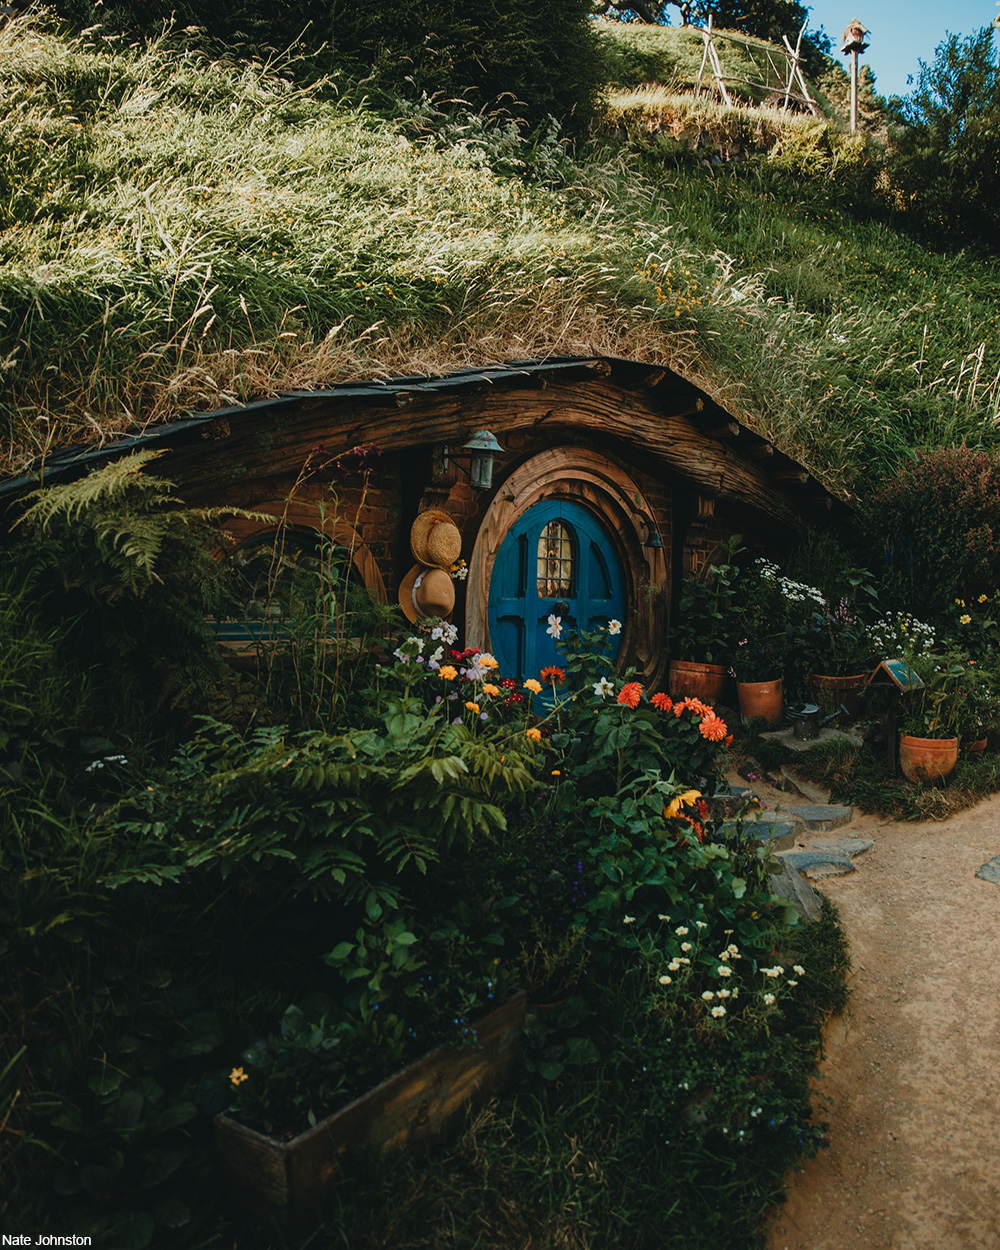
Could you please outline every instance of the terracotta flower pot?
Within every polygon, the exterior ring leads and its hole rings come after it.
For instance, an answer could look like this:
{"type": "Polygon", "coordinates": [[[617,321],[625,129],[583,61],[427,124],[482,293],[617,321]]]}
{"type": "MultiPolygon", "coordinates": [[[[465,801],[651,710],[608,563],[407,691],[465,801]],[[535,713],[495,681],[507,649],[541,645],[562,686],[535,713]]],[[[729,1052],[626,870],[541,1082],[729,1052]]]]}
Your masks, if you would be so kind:
{"type": "Polygon", "coordinates": [[[812,674],[810,680],[820,696],[838,705],[843,705],[851,717],[856,716],[860,705],[860,697],[866,688],[871,677],[867,672],[855,675],[840,676],[812,674]]]}
{"type": "Polygon", "coordinates": [[[979,755],[985,752],[987,744],[987,737],[982,738],[974,741],[962,742],[961,747],[961,753],[968,755],[979,755]]]}
{"type": "Polygon", "coordinates": [[[712,705],[721,698],[728,673],[724,666],[690,661],[672,660],[670,664],[668,681],[670,695],[675,698],[694,697],[712,705]]]}
{"type": "Polygon", "coordinates": [[[783,685],[782,678],[767,682],[737,683],[737,693],[740,713],[745,723],[757,718],[762,718],[769,724],[773,724],[781,720],[783,715],[783,685]]]}
{"type": "Polygon", "coordinates": [[[905,777],[910,780],[936,784],[945,780],[953,770],[957,762],[959,741],[958,736],[946,739],[927,739],[901,734],[899,750],[900,767],[905,777]]]}

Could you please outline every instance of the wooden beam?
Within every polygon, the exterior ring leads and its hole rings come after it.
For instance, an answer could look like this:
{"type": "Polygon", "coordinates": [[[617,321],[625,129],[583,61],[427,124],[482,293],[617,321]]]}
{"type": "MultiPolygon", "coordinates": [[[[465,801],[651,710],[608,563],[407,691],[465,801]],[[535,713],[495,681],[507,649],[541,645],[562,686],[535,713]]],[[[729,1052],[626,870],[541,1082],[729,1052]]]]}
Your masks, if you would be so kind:
{"type": "Polygon", "coordinates": [[[760,442],[747,445],[741,442],[737,449],[740,455],[749,460],[754,461],[766,460],[774,455],[774,449],[773,445],[767,442],[760,442]]]}
{"type": "Polygon", "coordinates": [[[798,484],[805,485],[809,480],[809,475],[806,470],[798,469],[783,469],[771,471],[768,475],[771,481],[783,484],[798,484]]]}
{"type": "Polygon", "coordinates": [[[734,419],[725,421],[702,425],[696,422],[699,431],[709,437],[718,439],[727,438],[734,438],[739,435],[741,427],[734,419]]]}
{"type": "Polygon", "coordinates": [[[592,435],[615,439],[624,457],[635,456],[651,474],[673,472],[703,492],[745,505],[790,527],[801,523],[799,508],[776,487],[783,481],[805,483],[809,475],[803,468],[778,471],[791,476],[770,475],[724,441],[705,436],[691,416],[664,411],[659,391],[649,396],[605,380],[553,381],[543,392],[529,382],[477,396],[452,392],[420,396],[416,390],[403,392],[409,401],[401,410],[392,403],[370,404],[357,398],[338,398],[335,392],[319,397],[278,421],[261,415],[233,422],[233,436],[218,448],[226,453],[224,465],[204,442],[197,448],[179,448],[165,457],[163,472],[183,483],[186,497],[197,503],[214,497],[239,498],[239,490],[255,481],[297,476],[311,448],[321,444],[331,453],[372,442],[385,452],[404,452],[421,445],[458,442],[474,429],[489,428],[503,441],[503,433],[530,429],[539,421],[565,429],[568,437],[592,435]]]}

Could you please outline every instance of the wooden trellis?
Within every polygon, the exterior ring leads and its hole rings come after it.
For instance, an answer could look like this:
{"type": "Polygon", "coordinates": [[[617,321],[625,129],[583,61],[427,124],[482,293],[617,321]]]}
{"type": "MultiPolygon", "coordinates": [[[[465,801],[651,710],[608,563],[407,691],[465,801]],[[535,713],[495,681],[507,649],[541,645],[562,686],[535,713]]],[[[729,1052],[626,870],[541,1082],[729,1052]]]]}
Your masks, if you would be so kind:
{"type": "Polygon", "coordinates": [[[792,101],[805,106],[818,118],[824,115],[811,95],[802,72],[800,51],[805,25],[800,29],[794,50],[787,36],[782,36],[786,51],[781,53],[736,36],[713,31],[711,14],[706,28],[695,28],[703,37],[705,47],[695,87],[695,96],[700,94],[706,66],[710,67],[713,80],[726,104],[732,107],[732,100],[726,85],[748,87],[756,91],[765,91],[776,97],[783,97],[782,111],[786,111],[792,101]],[[757,80],[724,75],[715,40],[723,40],[740,45],[755,69],[761,72],[757,80]]]}

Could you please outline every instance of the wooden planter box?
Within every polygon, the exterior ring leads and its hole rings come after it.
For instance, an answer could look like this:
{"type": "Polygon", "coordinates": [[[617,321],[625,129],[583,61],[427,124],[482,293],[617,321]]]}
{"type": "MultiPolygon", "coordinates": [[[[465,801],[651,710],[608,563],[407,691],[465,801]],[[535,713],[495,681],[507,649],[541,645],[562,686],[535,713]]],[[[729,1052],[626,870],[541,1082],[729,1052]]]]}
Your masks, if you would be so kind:
{"type": "Polygon", "coordinates": [[[426,1147],[443,1137],[473,1100],[484,1101],[501,1087],[515,1058],[527,1001],[523,992],[477,1022],[478,1043],[461,1048],[448,1045],[436,1048],[291,1141],[280,1141],[248,1128],[223,1112],[214,1121],[216,1143],[224,1171],[236,1185],[271,1203],[293,1208],[312,1202],[338,1174],[341,1157],[352,1147],[387,1151],[401,1147],[426,1147]]]}

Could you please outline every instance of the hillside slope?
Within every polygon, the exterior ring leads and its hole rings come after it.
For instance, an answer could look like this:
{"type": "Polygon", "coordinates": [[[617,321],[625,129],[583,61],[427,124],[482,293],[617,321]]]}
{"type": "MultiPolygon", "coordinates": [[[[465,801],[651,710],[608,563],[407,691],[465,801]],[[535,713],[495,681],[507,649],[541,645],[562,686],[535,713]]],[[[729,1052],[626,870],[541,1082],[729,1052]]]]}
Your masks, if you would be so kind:
{"type": "MultiPolygon", "coordinates": [[[[0,30],[0,85],[9,121],[0,135],[0,431],[3,471],[17,471],[52,446],[140,430],[153,421],[297,387],[560,353],[612,353],[667,363],[703,385],[739,416],[844,491],[889,468],[912,447],[961,440],[994,445],[1000,430],[1000,342],[996,260],[931,252],[885,225],[832,206],[825,181],[838,161],[824,127],[811,119],[782,123],[768,154],[726,165],[684,161],[663,135],[610,139],[571,160],[553,135],[527,151],[512,126],[484,127],[478,118],[444,122],[428,106],[388,122],[331,85],[300,86],[290,60],[265,66],[211,58],[177,38],[134,48],[93,34],[72,40],[27,17],[0,30]]],[[[718,127],[749,123],[715,113],[718,127]]]]}

